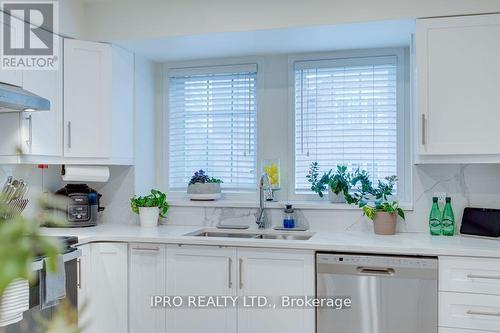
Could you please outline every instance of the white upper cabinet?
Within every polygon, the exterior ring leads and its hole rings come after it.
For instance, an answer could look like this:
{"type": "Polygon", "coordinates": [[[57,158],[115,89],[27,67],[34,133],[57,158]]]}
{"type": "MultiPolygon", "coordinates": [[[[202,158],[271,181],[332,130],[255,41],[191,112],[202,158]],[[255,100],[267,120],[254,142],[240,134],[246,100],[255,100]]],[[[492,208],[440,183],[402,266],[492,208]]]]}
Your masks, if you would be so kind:
{"type": "Polygon", "coordinates": [[[88,163],[133,164],[133,103],[134,59],[133,54],[107,44],[69,39],[65,39],[64,44],[64,154],[65,162],[88,163]]]}
{"type": "Polygon", "coordinates": [[[417,110],[416,114],[417,134],[417,154],[428,161],[453,162],[486,162],[500,161],[500,108],[498,100],[500,88],[500,14],[457,17],[423,19],[417,20],[416,47],[417,110]]]}
{"type": "Polygon", "coordinates": [[[25,159],[34,159],[46,157],[62,157],[62,151],[62,69],[57,70],[40,70],[24,71],[23,76],[23,88],[31,92],[48,99],[51,104],[51,108],[47,111],[25,112],[21,114],[21,122],[22,126],[21,137],[21,145],[23,153],[25,159]]]}

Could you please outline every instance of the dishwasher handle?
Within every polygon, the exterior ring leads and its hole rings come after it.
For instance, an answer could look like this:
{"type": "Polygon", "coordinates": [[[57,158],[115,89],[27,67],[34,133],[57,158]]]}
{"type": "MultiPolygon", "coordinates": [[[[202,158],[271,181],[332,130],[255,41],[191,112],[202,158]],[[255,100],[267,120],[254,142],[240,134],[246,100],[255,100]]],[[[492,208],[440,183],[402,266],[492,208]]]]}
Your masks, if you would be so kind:
{"type": "Polygon", "coordinates": [[[356,268],[356,270],[359,274],[366,275],[374,275],[389,276],[393,276],[395,273],[395,269],[391,268],[370,267],[364,267],[360,266],[356,268]]]}

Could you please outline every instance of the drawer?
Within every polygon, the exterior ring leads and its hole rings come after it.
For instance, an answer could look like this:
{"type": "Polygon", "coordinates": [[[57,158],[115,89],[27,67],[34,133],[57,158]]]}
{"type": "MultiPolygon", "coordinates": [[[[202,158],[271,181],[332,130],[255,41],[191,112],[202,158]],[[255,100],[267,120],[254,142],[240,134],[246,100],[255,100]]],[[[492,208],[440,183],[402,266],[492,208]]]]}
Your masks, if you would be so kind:
{"type": "Polygon", "coordinates": [[[494,295],[470,294],[465,294],[449,292],[439,292],[439,326],[444,327],[451,327],[467,329],[484,330],[496,331],[500,332],[500,296],[494,295]]]}
{"type": "Polygon", "coordinates": [[[475,258],[439,257],[439,291],[445,291],[479,293],[500,295],[500,259],[475,258]]]}
{"type": "Polygon", "coordinates": [[[439,329],[439,333],[491,333],[491,331],[486,331],[472,330],[464,329],[450,328],[440,327],[439,329]]]}

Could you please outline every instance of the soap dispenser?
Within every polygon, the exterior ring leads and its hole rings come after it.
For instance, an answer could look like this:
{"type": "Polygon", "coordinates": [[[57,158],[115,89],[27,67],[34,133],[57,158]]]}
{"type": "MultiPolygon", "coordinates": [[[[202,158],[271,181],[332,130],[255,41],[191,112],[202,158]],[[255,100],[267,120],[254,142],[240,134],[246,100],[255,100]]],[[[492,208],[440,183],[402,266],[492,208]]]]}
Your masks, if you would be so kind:
{"type": "Polygon", "coordinates": [[[294,210],[291,204],[287,204],[285,210],[284,209],[283,227],[287,229],[292,229],[296,227],[296,219],[294,210]]]}

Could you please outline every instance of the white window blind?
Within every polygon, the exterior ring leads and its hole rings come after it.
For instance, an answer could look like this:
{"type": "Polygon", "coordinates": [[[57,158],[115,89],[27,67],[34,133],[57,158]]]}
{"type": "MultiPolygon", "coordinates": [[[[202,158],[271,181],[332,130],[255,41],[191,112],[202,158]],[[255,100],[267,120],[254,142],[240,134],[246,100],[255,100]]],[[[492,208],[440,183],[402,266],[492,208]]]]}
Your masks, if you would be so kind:
{"type": "Polygon", "coordinates": [[[374,182],[390,175],[397,175],[397,56],[384,56],[316,61],[295,62],[295,189],[297,193],[309,191],[310,187],[306,177],[311,162],[317,161],[323,171],[336,168],[337,163],[347,165],[351,171],[357,168],[368,170],[374,182]]]}
{"type": "Polygon", "coordinates": [[[200,169],[205,170],[209,175],[224,180],[222,186],[227,190],[237,190],[256,189],[256,77],[257,65],[245,65],[241,66],[208,68],[169,71],[169,189],[174,190],[184,190],[194,172],[200,169]]]}

